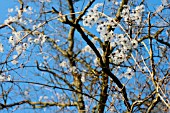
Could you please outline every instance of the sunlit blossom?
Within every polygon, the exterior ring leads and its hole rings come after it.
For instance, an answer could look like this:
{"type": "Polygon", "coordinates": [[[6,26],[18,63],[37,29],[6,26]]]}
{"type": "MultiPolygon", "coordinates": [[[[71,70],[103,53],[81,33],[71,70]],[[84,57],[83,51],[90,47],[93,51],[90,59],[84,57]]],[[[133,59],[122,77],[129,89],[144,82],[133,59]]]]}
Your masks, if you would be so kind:
{"type": "Polygon", "coordinates": [[[20,53],[21,55],[23,48],[21,45],[17,45],[16,47],[16,51],[19,55],[20,53]]]}
{"type": "Polygon", "coordinates": [[[131,68],[127,68],[126,74],[125,72],[123,76],[127,78],[127,79],[131,79],[134,74],[134,72],[131,68]]]}
{"type": "Polygon", "coordinates": [[[73,67],[70,67],[69,71],[72,72],[77,73],[77,72],[76,68],[77,70],[76,66],[71,66],[73,67]]]}
{"type": "Polygon", "coordinates": [[[24,91],[24,95],[27,96],[29,96],[29,91],[25,90],[27,91],[24,91]]]}
{"type": "Polygon", "coordinates": [[[12,8],[8,8],[8,12],[10,13],[14,11],[14,9],[12,8]]]}
{"type": "Polygon", "coordinates": [[[45,60],[49,58],[49,56],[48,55],[44,55],[43,58],[45,60]]]}
{"type": "Polygon", "coordinates": [[[9,24],[10,22],[14,22],[18,20],[18,19],[15,15],[14,17],[10,16],[4,21],[5,24],[9,24]]]}
{"type": "Polygon", "coordinates": [[[138,46],[138,41],[134,39],[130,41],[132,42],[131,43],[133,48],[137,48],[138,46]]]}
{"type": "Polygon", "coordinates": [[[64,61],[60,63],[59,66],[64,67],[68,66],[67,65],[67,63],[68,62],[64,61]]]}
{"type": "Polygon", "coordinates": [[[14,64],[18,64],[18,61],[15,59],[19,56],[17,55],[13,55],[13,59],[11,63],[14,64]]]}
{"type": "Polygon", "coordinates": [[[0,42],[0,52],[4,52],[4,48],[2,44],[0,42]]]}
{"type": "Polygon", "coordinates": [[[9,43],[11,43],[14,47],[15,42],[13,36],[10,36],[9,39],[9,43]]]}
{"type": "Polygon", "coordinates": [[[87,46],[86,46],[82,49],[82,53],[88,52],[91,53],[92,51],[92,50],[88,44],[87,46]]]}
{"type": "Polygon", "coordinates": [[[42,101],[43,97],[44,96],[40,96],[39,99],[40,103],[42,101]]]}
{"type": "Polygon", "coordinates": [[[28,43],[24,43],[22,44],[23,50],[26,50],[28,47],[28,43]]]}
{"type": "Polygon", "coordinates": [[[11,75],[8,75],[7,78],[8,81],[11,81],[11,75]]]}
{"type": "Polygon", "coordinates": [[[41,39],[37,38],[35,40],[34,38],[34,43],[37,44],[39,44],[40,40],[41,39]]]}
{"type": "Polygon", "coordinates": [[[21,36],[21,31],[17,31],[19,32],[12,32],[12,33],[14,36],[14,41],[17,42],[20,40],[21,36]]]}
{"type": "Polygon", "coordinates": [[[41,36],[41,44],[42,46],[45,42],[47,38],[47,37],[48,36],[45,35],[41,36]]]}
{"type": "Polygon", "coordinates": [[[33,41],[33,40],[30,36],[28,39],[29,44],[30,43],[34,42],[33,41]]]}
{"type": "Polygon", "coordinates": [[[6,79],[5,75],[0,75],[0,81],[4,81],[6,79]]]}
{"type": "Polygon", "coordinates": [[[82,73],[81,80],[83,82],[85,82],[86,81],[86,77],[85,76],[87,75],[83,74],[82,73]]]}
{"type": "Polygon", "coordinates": [[[88,10],[88,11],[87,15],[83,17],[83,25],[86,26],[87,26],[91,27],[92,26],[97,22],[100,17],[100,13],[98,11],[98,7],[103,6],[103,4],[101,3],[99,3],[95,5],[92,9],[88,10]]]}

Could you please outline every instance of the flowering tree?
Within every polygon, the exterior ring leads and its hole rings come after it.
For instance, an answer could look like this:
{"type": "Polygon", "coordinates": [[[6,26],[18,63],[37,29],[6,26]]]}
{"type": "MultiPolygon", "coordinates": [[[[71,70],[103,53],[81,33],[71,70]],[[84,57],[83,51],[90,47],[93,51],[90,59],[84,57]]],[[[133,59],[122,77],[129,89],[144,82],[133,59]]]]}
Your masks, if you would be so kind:
{"type": "Polygon", "coordinates": [[[123,113],[128,112],[167,112],[170,107],[169,96],[170,92],[169,87],[170,85],[169,80],[170,74],[169,70],[170,54],[170,19],[168,15],[170,11],[170,4],[167,0],[163,0],[155,5],[147,1],[125,0],[53,0],[19,0],[13,2],[17,5],[8,9],[8,17],[0,26],[0,52],[1,57],[0,64],[1,70],[0,81],[0,109],[4,112],[15,112],[19,111],[32,112],[78,112],[82,113],[89,112],[99,113],[108,112],[123,113]]]}

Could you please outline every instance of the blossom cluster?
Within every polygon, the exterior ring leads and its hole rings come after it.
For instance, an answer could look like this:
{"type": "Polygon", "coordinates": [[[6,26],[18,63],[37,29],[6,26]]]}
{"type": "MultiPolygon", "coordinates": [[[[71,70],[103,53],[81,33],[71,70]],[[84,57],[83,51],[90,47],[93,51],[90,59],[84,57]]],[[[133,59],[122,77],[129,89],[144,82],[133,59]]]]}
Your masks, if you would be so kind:
{"type": "MultiPolygon", "coordinates": [[[[11,15],[13,15],[10,13],[19,13],[15,16],[10,16],[4,21],[4,24],[10,24],[8,23],[18,22],[22,24],[27,24],[26,19],[21,18],[21,16],[22,18],[21,13],[25,13],[29,15],[33,14],[33,8],[29,6],[30,7],[24,7],[22,11],[20,9],[18,6],[15,6],[15,10],[14,8],[9,8],[8,11],[10,14],[11,15]]],[[[31,21],[33,20],[29,19],[30,22],[33,22],[31,21]]]]}
{"type": "Polygon", "coordinates": [[[4,75],[1,74],[0,77],[0,81],[10,81],[11,80],[11,76],[9,74],[8,76],[4,75]]]}
{"type": "Polygon", "coordinates": [[[101,3],[97,4],[93,7],[95,8],[90,9],[87,14],[87,15],[83,17],[83,22],[84,26],[93,26],[97,21],[100,17],[100,14],[98,10],[98,6],[99,7],[104,5],[101,3]]]}
{"type": "MultiPolygon", "coordinates": [[[[97,24],[97,28],[96,29],[97,31],[100,35],[100,39],[104,41],[109,41],[110,43],[110,45],[113,50],[113,51],[110,56],[111,60],[114,64],[119,64],[126,61],[128,55],[132,49],[136,49],[138,46],[138,42],[137,40],[132,38],[133,37],[129,37],[125,30],[125,34],[116,34],[111,30],[115,28],[116,28],[119,23],[114,20],[113,18],[106,15],[102,12],[101,12],[97,9],[101,6],[103,6],[104,5],[100,3],[93,6],[95,7],[91,9],[86,13],[88,14],[83,17],[83,25],[86,26],[92,27],[95,24],[97,24]]],[[[138,6],[134,9],[130,10],[130,6],[126,5],[124,5],[121,14],[121,16],[124,20],[127,25],[131,25],[134,24],[139,25],[141,22],[142,18],[142,14],[144,10],[144,5],[140,5],[138,6]]],[[[83,50],[83,52],[91,52],[91,50],[88,45],[83,50]]],[[[129,68],[126,73],[130,73],[131,72],[129,68]]],[[[95,64],[97,64],[97,60],[95,60],[95,64]]],[[[129,79],[132,77],[126,77],[129,79]]]]}
{"type": "Polygon", "coordinates": [[[112,37],[113,39],[113,32],[108,29],[110,28],[114,28],[118,25],[117,24],[112,18],[108,17],[107,16],[106,20],[102,20],[98,22],[97,23],[98,27],[97,25],[97,30],[100,34],[101,39],[105,41],[109,41],[112,37]]]}
{"type": "Polygon", "coordinates": [[[123,9],[121,13],[121,17],[123,17],[125,22],[129,25],[133,24],[134,23],[138,25],[139,25],[142,19],[142,13],[144,12],[144,8],[145,8],[143,4],[138,6],[134,9],[132,9],[131,13],[130,10],[130,6],[126,5],[123,6],[123,9]]]}
{"type": "Polygon", "coordinates": [[[11,17],[13,16],[9,16],[4,22],[5,24],[9,24],[10,22],[14,22],[18,20],[17,16],[11,17]]]}
{"type": "Polygon", "coordinates": [[[126,61],[127,54],[133,49],[137,48],[138,44],[137,40],[133,39],[131,40],[127,38],[127,37],[122,34],[115,34],[114,41],[111,42],[111,46],[112,48],[116,48],[116,50],[109,56],[111,57],[114,64],[119,64],[125,61],[126,61]]]}
{"type": "MultiPolygon", "coordinates": [[[[18,62],[17,60],[20,55],[24,52],[25,52],[25,50],[31,45],[29,44],[33,44],[33,43],[38,45],[42,45],[41,46],[46,42],[47,38],[47,36],[42,34],[34,35],[38,38],[33,39],[32,37],[28,37],[27,40],[23,41],[23,39],[22,39],[26,34],[26,32],[22,32],[18,31],[20,32],[12,32],[12,34],[9,38],[8,43],[11,44],[12,47],[14,47],[17,53],[16,55],[13,55],[13,59],[12,64],[17,64],[18,62]]],[[[3,46],[4,45],[0,44],[0,52],[3,52],[3,46]]]]}
{"type": "Polygon", "coordinates": [[[100,34],[101,38],[104,40],[108,40],[107,35],[110,35],[111,34],[109,30],[108,31],[108,26],[114,28],[118,25],[117,24],[112,18],[108,17],[104,17],[104,15],[99,11],[98,10],[99,7],[104,5],[101,3],[99,3],[97,4],[91,9],[86,13],[88,14],[83,17],[83,25],[86,26],[92,27],[96,22],[97,24],[97,30],[100,34]]]}

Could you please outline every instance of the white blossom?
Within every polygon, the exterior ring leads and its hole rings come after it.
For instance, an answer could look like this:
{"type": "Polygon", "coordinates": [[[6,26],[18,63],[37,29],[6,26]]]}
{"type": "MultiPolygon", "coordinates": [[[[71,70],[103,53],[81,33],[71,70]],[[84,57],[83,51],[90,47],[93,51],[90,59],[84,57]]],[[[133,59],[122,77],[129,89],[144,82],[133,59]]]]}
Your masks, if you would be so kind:
{"type": "Polygon", "coordinates": [[[48,99],[48,96],[45,96],[43,97],[45,101],[46,100],[48,99]]]}
{"type": "Polygon", "coordinates": [[[114,48],[115,47],[118,45],[117,42],[112,42],[111,41],[110,46],[114,48]]]}
{"type": "Polygon", "coordinates": [[[21,9],[17,6],[15,6],[15,10],[16,12],[21,9]]]}
{"type": "Polygon", "coordinates": [[[56,43],[60,42],[60,40],[56,39],[55,42],[56,43]]]}
{"type": "Polygon", "coordinates": [[[44,96],[40,96],[39,99],[39,101],[42,101],[43,97],[44,96]]]}
{"type": "Polygon", "coordinates": [[[103,6],[103,3],[99,3],[95,5],[92,9],[88,10],[88,11],[87,15],[83,17],[83,25],[86,26],[92,27],[98,20],[100,17],[100,13],[98,11],[98,7],[103,6]]]}
{"type": "Polygon", "coordinates": [[[131,79],[134,74],[134,72],[131,68],[127,68],[127,71],[123,76],[127,78],[127,79],[131,79]]]}
{"type": "Polygon", "coordinates": [[[24,48],[20,45],[17,45],[16,47],[16,51],[18,54],[18,55],[22,53],[23,49],[24,48]]]}
{"type": "Polygon", "coordinates": [[[120,41],[124,40],[124,34],[117,34],[117,36],[116,36],[119,41],[122,42],[120,41]]]}
{"type": "Polygon", "coordinates": [[[37,44],[39,44],[40,40],[41,39],[37,38],[35,40],[34,38],[34,43],[37,44]]]}
{"type": "Polygon", "coordinates": [[[27,21],[21,18],[20,17],[19,22],[22,24],[27,25],[27,21]]]}
{"type": "Polygon", "coordinates": [[[4,48],[2,44],[0,42],[0,52],[4,52],[4,48]]]}
{"type": "Polygon", "coordinates": [[[14,40],[13,36],[10,36],[9,39],[9,43],[10,43],[14,46],[15,43],[14,40]]]}
{"type": "Polygon", "coordinates": [[[70,67],[69,71],[72,72],[77,73],[76,66],[71,66],[73,67],[70,67]]]}
{"type": "Polygon", "coordinates": [[[155,14],[159,13],[160,12],[164,9],[164,6],[162,5],[160,5],[154,13],[155,14]]]}
{"type": "MultiPolygon", "coordinates": [[[[32,28],[35,29],[37,28],[37,25],[33,25],[32,28]]],[[[39,31],[35,31],[33,32],[34,36],[36,34],[38,33],[35,33],[39,31]]]]}
{"type": "Polygon", "coordinates": [[[82,82],[85,82],[86,81],[85,74],[82,74],[81,79],[82,82]]]}
{"type": "Polygon", "coordinates": [[[68,66],[67,65],[67,63],[68,62],[64,61],[60,63],[59,66],[64,67],[68,66]]]}
{"type": "Polygon", "coordinates": [[[30,36],[28,39],[29,44],[30,43],[34,42],[33,41],[33,40],[30,36]]]}
{"type": "Polygon", "coordinates": [[[11,23],[9,22],[14,22],[18,20],[16,16],[12,17],[13,16],[9,16],[4,22],[6,24],[11,23]]]}
{"type": "Polygon", "coordinates": [[[107,23],[105,22],[103,23],[98,25],[97,27],[97,31],[100,33],[104,32],[103,35],[107,30],[107,23]]]}
{"type": "Polygon", "coordinates": [[[143,4],[138,6],[134,9],[139,13],[140,12],[143,12],[145,7],[143,4]]]}
{"type": "Polygon", "coordinates": [[[28,47],[28,43],[24,43],[22,44],[23,50],[26,50],[28,47]]]}
{"type": "Polygon", "coordinates": [[[24,91],[24,95],[27,96],[29,96],[29,91],[25,90],[27,91],[24,91]]]}
{"type": "Polygon", "coordinates": [[[33,10],[33,8],[29,6],[28,9],[28,10],[32,11],[30,10],[33,10]]]}
{"type": "Polygon", "coordinates": [[[19,32],[12,32],[13,36],[14,34],[14,39],[15,43],[19,41],[21,36],[21,31],[17,31],[19,32]]]}
{"type": "Polygon", "coordinates": [[[44,55],[43,58],[45,60],[49,58],[49,56],[48,55],[44,55]]]}
{"type": "Polygon", "coordinates": [[[111,56],[112,60],[114,64],[118,64],[122,62],[126,61],[126,59],[127,55],[122,52],[124,51],[118,50],[117,50],[113,52],[111,56]]]}
{"type": "Polygon", "coordinates": [[[0,75],[0,81],[4,81],[6,79],[5,75],[0,75]]]}
{"type": "Polygon", "coordinates": [[[87,45],[82,49],[82,53],[88,52],[91,53],[92,51],[91,47],[88,45],[87,45]]]}
{"type": "Polygon", "coordinates": [[[129,17],[130,11],[130,6],[129,5],[125,5],[124,4],[123,9],[121,13],[121,16],[125,18],[129,17]]]}
{"type": "Polygon", "coordinates": [[[19,56],[17,55],[13,55],[13,59],[11,63],[14,64],[18,64],[18,61],[15,59],[19,56]]]}
{"type": "Polygon", "coordinates": [[[9,74],[7,77],[8,82],[9,81],[11,81],[11,76],[9,74]]]}
{"type": "Polygon", "coordinates": [[[47,38],[47,37],[48,36],[44,35],[40,37],[42,38],[41,41],[41,45],[43,45],[47,38]]]}
{"type": "Polygon", "coordinates": [[[138,41],[134,39],[132,39],[131,42],[133,48],[137,48],[138,46],[138,41]]]}
{"type": "Polygon", "coordinates": [[[145,66],[146,67],[142,67],[141,70],[142,72],[146,72],[147,71],[147,67],[145,66]]]}
{"type": "Polygon", "coordinates": [[[12,8],[8,8],[8,12],[10,13],[14,11],[14,9],[12,8]]]}

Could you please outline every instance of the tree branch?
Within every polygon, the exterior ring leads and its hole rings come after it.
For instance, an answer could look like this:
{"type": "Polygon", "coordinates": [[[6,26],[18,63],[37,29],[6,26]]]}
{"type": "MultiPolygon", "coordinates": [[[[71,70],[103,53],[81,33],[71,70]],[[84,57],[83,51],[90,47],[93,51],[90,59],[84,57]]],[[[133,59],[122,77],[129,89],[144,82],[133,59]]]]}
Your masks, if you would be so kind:
{"type": "Polygon", "coordinates": [[[78,104],[76,103],[65,103],[51,102],[35,102],[28,100],[22,100],[24,101],[17,102],[10,104],[5,105],[5,104],[0,103],[0,109],[2,109],[12,107],[17,105],[28,104],[33,106],[33,108],[41,108],[49,106],[58,106],[62,107],[71,106],[75,106],[78,104]]]}

